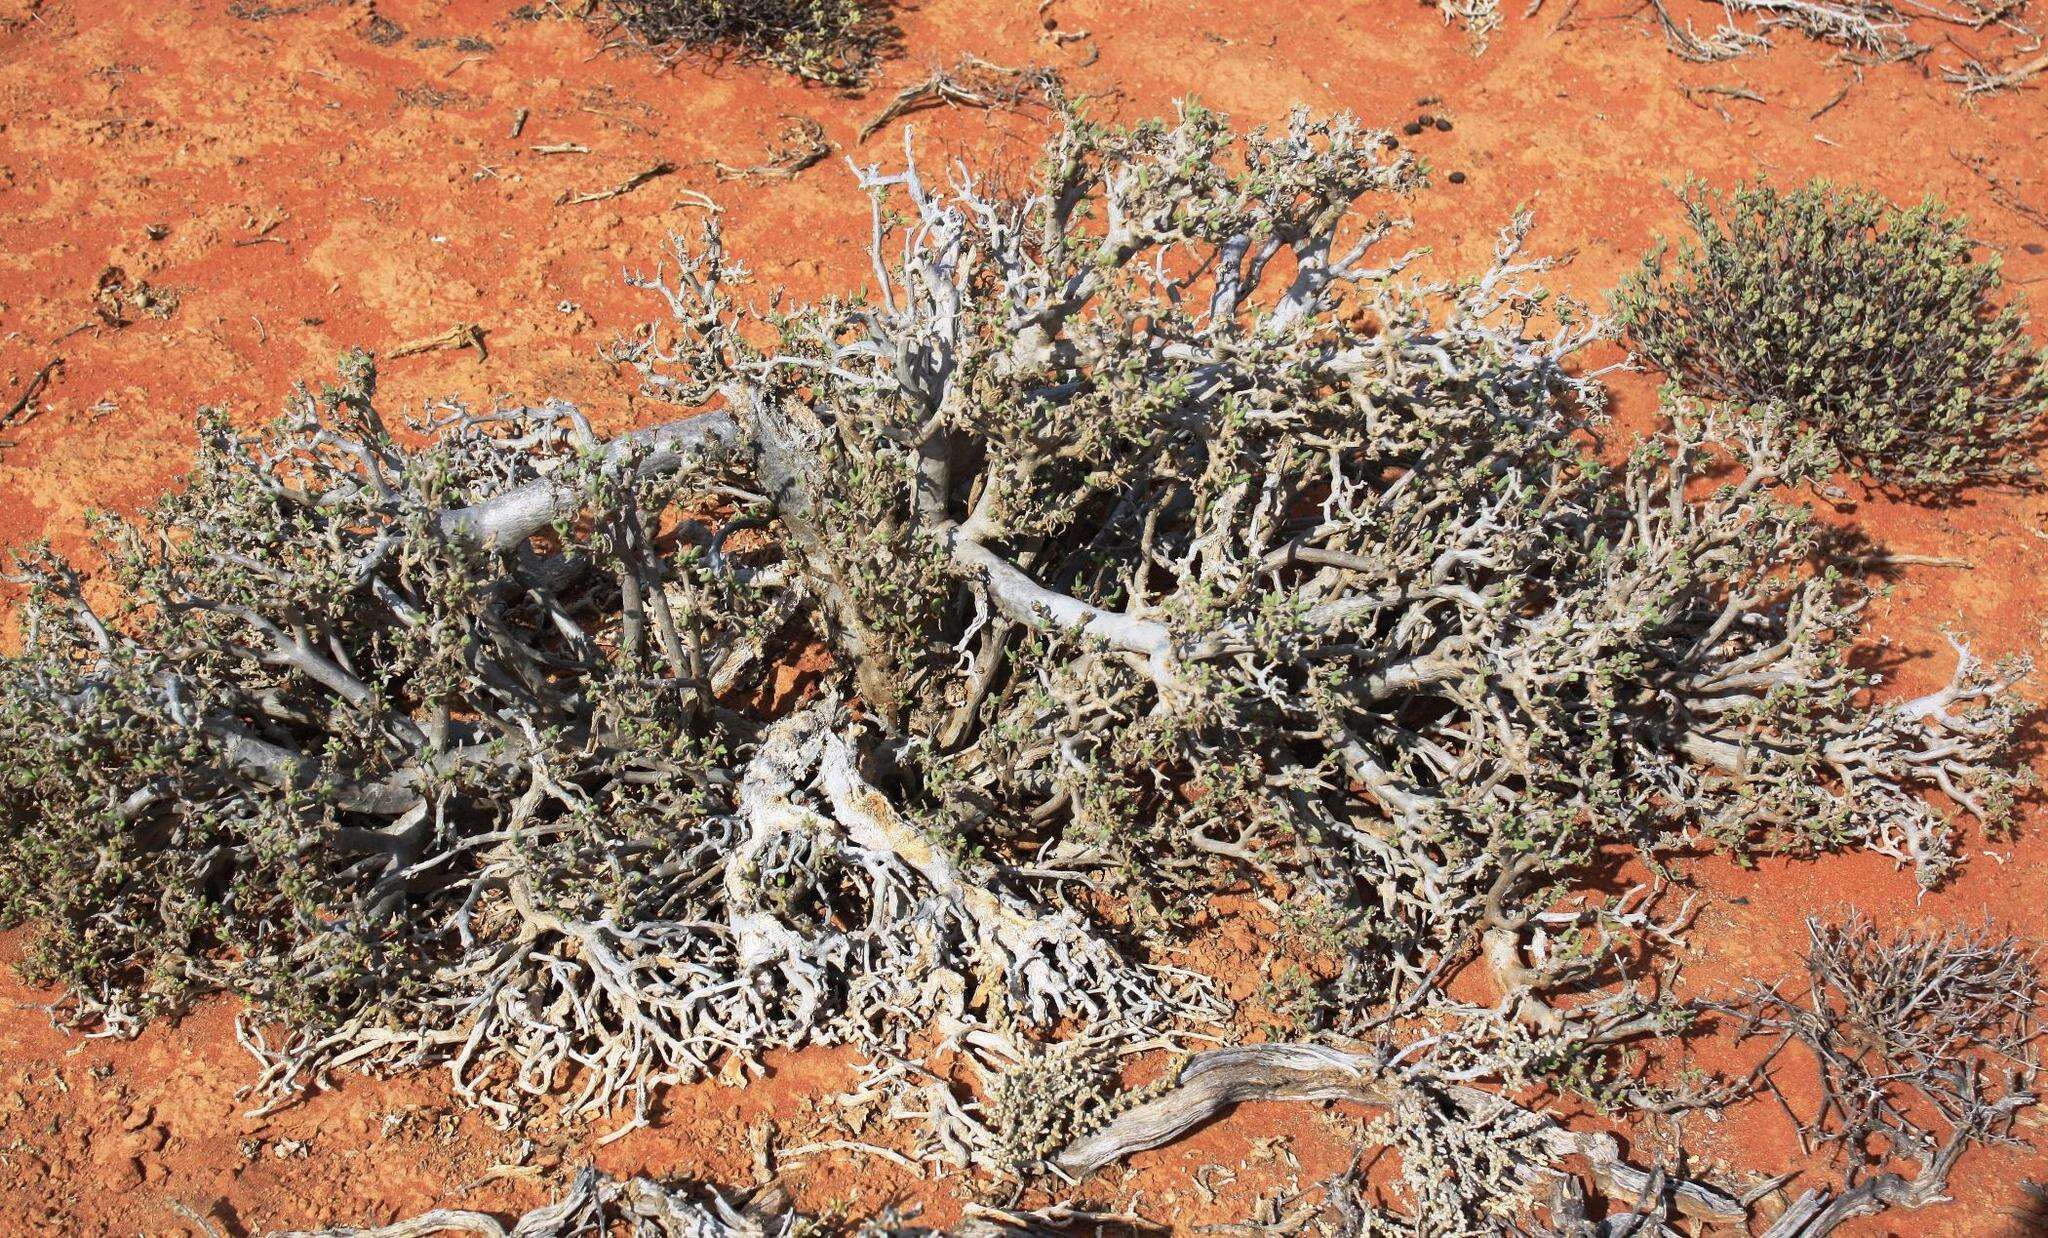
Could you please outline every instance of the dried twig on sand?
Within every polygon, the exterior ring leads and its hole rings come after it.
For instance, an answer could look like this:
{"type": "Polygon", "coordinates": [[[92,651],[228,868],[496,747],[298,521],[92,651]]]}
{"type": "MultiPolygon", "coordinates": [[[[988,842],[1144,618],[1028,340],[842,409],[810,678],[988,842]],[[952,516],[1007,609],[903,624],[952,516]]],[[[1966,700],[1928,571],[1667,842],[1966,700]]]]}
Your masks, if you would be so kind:
{"type": "Polygon", "coordinates": [[[1944,71],[1945,80],[1964,86],[1963,93],[1965,98],[2011,89],[2018,89],[2032,78],[2048,71],[2048,54],[2044,54],[2009,70],[1993,71],[1974,58],[1959,69],[1944,71]]]}
{"type": "Polygon", "coordinates": [[[785,116],[786,126],[770,146],[765,160],[752,166],[740,167],[713,160],[714,171],[720,181],[755,179],[792,179],[799,173],[819,163],[830,153],[832,146],[819,122],[807,117],[785,116]]]}
{"type": "Polygon", "coordinates": [[[1795,1042],[1809,1053],[1818,1069],[1821,1102],[1809,1118],[1793,1113],[1804,1148],[1831,1148],[1845,1163],[1847,1185],[1838,1193],[1810,1189],[1775,1221],[1766,1238],[1819,1238],[1849,1219],[1894,1207],[1916,1208],[1944,1199],[1950,1172],[1965,1151],[1976,1144],[2020,1144],[2013,1131],[2017,1114],[2038,1102],[2032,1087],[2037,1069],[2039,983],[2032,955],[2018,940],[1983,931],[1885,935],[1858,911],[1839,925],[1808,919],[1807,991],[1795,997],[1757,981],[1739,1002],[1718,1008],[1741,1018],[1743,1035],[1775,1038],[1775,1046],[1757,1073],[1763,1079],[1777,1053],[1795,1042]],[[1894,1167],[1911,1166],[1909,1178],[1894,1167]]]}
{"type": "Polygon", "coordinates": [[[1712,108],[1726,122],[1732,123],[1733,117],[1729,111],[1714,100],[1719,97],[1763,104],[1767,101],[1764,97],[1747,88],[1722,85],[1695,85],[1679,82],[1679,89],[1694,106],[1702,108],[1712,108]],[[1706,102],[1701,101],[1702,96],[1706,97],[1706,102]]]}
{"type": "Polygon", "coordinates": [[[1056,70],[1039,66],[1005,67],[968,55],[951,68],[935,70],[923,81],[902,89],[882,111],[860,129],[857,140],[864,142],[893,120],[920,110],[947,105],[993,110],[1016,109],[1029,103],[1035,93],[1056,110],[1065,100],[1064,83],[1056,70]]]}
{"type": "MultiPolygon", "coordinates": [[[[2024,34],[2024,29],[2011,22],[2011,4],[1963,0],[1958,8],[1941,8],[1921,0],[1748,0],[1723,0],[1724,22],[1711,37],[1702,38],[1672,16],[1662,0],[1649,0],[1673,53],[1691,62],[1712,63],[1770,46],[1770,32],[1787,28],[1843,50],[1843,59],[1858,65],[1917,60],[1933,47],[1913,37],[1912,28],[1916,22],[1938,22],[1977,30],[1998,22],[2024,34]],[[1730,19],[1743,14],[1757,19],[1754,30],[1739,29],[1730,19]]],[[[1985,81],[1975,89],[1997,89],[1993,76],[1974,64],[1949,79],[1966,82],[1985,81]]],[[[2042,67],[2036,65],[2015,70],[2019,80],[2042,67]]]]}
{"type": "Polygon", "coordinates": [[[22,392],[0,417],[0,429],[5,429],[32,419],[35,415],[34,402],[47,384],[52,373],[63,365],[63,357],[53,357],[31,376],[22,392]]]}
{"type": "Polygon", "coordinates": [[[1347,1101],[1390,1108],[1406,1120],[1501,1131],[1506,1154],[1494,1167],[1497,1177],[1486,1185],[1503,1200],[1561,1176],[1557,1164],[1568,1157],[1584,1157],[1598,1186],[1615,1198],[1667,1206],[1698,1220],[1741,1221],[1746,1211],[1736,1198],[1711,1185],[1641,1171],[1621,1161],[1619,1145],[1610,1134],[1570,1132],[1549,1119],[1484,1090],[1446,1081],[1416,1069],[1389,1069],[1371,1057],[1321,1045],[1276,1043],[1211,1050],[1193,1056],[1172,1087],[1122,1112],[1104,1128],[1065,1147],[1053,1162],[1066,1175],[1084,1175],[1139,1151],[1159,1147],[1231,1107],[1249,1101],[1347,1101]]]}
{"type": "Polygon", "coordinates": [[[1859,67],[1854,69],[1852,78],[1844,82],[1840,89],[1825,102],[1808,115],[1809,120],[1817,120],[1843,102],[1854,87],[1861,84],[1863,79],[1862,69],[1859,67]]]}
{"type": "Polygon", "coordinates": [[[488,356],[482,328],[475,323],[458,323],[439,333],[419,338],[397,345],[384,353],[385,359],[395,359],[443,349],[476,348],[481,359],[488,356]]]}
{"type": "Polygon", "coordinates": [[[670,161],[662,161],[627,178],[618,184],[607,189],[577,194],[565,193],[557,199],[557,205],[575,205],[604,200],[621,196],[634,190],[654,179],[673,173],[677,166],[670,161]]]}
{"type": "Polygon", "coordinates": [[[1703,38],[1694,32],[1689,22],[1682,25],[1674,18],[1661,0],[1648,0],[1664,33],[1668,50],[1681,59],[1695,63],[1715,63],[1736,58],[1759,46],[1768,46],[1768,41],[1761,36],[1742,31],[1724,23],[1713,35],[1703,38]]]}

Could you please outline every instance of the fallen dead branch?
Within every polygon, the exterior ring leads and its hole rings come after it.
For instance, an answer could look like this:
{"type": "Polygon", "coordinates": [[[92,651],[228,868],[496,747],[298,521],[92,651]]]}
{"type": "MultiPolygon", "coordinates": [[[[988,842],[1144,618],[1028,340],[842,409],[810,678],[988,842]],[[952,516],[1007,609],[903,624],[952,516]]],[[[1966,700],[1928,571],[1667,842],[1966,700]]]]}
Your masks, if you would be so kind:
{"type": "Polygon", "coordinates": [[[610,188],[589,192],[574,194],[565,191],[556,201],[557,206],[583,204],[610,199],[625,195],[655,179],[671,174],[676,171],[676,165],[667,161],[662,161],[630,176],[610,188]]]}
{"type": "Polygon", "coordinates": [[[54,356],[30,376],[19,395],[0,416],[0,430],[8,429],[33,419],[36,413],[35,401],[47,385],[53,373],[64,364],[62,356],[54,356]]]}
{"type": "Polygon", "coordinates": [[[1162,1146],[1235,1105],[1252,1101],[1348,1101],[1403,1109],[1405,1114],[1456,1127],[1481,1128],[1508,1118],[1527,1151],[1541,1155],[1541,1161],[1521,1164],[1491,1185],[1505,1193],[1528,1189],[1536,1178],[1555,1179],[1565,1158],[1584,1157],[1594,1181],[1614,1199],[1672,1205],[1689,1217],[1710,1221],[1741,1221],[1747,1212],[1738,1199],[1713,1186],[1636,1169],[1619,1159],[1619,1145],[1610,1135],[1572,1133],[1543,1117],[1481,1089],[1438,1081],[1418,1072],[1389,1071],[1373,1058],[1321,1045],[1280,1043],[1220,1049],[1195,1054],[1167,1090],[1124,1111],[1103,1129],[1069,1145],[1052,1160],[1055,1170],[1078,1178],[1137,1152],[1162,1146]]]}
{"type": "Polygon", "coordinates": [[[1036,99],[1057,110],[1065,100],[1064,83],[1056,70],[1037,66],[1005,67],[968,55],[951,68],[934,70],[925,80],[900,90],[887,106],[860,129],[856,140],[863,143],[891,122],[906,115],[938,106],[955,106],[988,110],[1017,109],[1036,99]]]}
{"type": "Polygon", "coordinates": [[[459,323],[441,332],[402,343],[387,350],[382,355],[388,359],[396,359],[444,349],[476,348],[480,359],[488,357],[484,330],[476,323],[459,323]]]}
{"type": "Polygon", "coordinates": [[[1725,22],[1713,35],[1702,38],[1694,31],[1689,21],[1682,25],[1673,17],[1663,0],[1647,0],[1663,32],[1668,50],[1681,59],[1694,63],[1709,64],[1733,59],[1768,43],[1762,37],[1739,30],[1725,22]]]}
{"type": "Polygon", "coordinates": [[[1944,71],[1945,80],[1962,85],[1965,98],[2007,90],[2017,90],[2036,76],[2048,71],[2048,54],[2044,54],[2008,70],[1992,70],[1976,60],[1970,60],[1958,69],[1944,71]]]}
{"type": "Polygon", "coordinates": [[[2034,1091],[2040,988],[2034,957],[2020,941],[1983,930],[1885,935],[1858,911],[1839,925],[1809,918],[1806,992],[1792,996],[1756,981],[1741,1000],[1718,1007],[1738,1019],[1741,1035],[1776,1041],[1760,1073],[1789,1045],[1801,1046],[1818,1066],[1821,1100],[1811,1114],[1799,1115],[1778,1095],[1807,1149],[1829,1149],[1844,1165],[1847,1183],[1841,1190],[1808,1190],[1767,1230],[1767,1238],[1819,1238],[1847,1220],[1893,1207],[1918,1208],[1947,1198],[1949,1178],[1962,1155],[1973,1146],[2024,1143],[2013,1131],[2020,1111],[2039,1103],[2034,1091]]]}
{"type": "Polygon", "coordinates": [[[1762,104],[1766,102],[1764,97],[1747,88],[1721,85],[1697,85],[1678,83],[1681,93],[1698,108],[1711,108],[1727,123],[1732,123],[1733,117],[1729,111],[1713,100],[1723,98],[1762,104]]]}
{"type": "Polygon", "coordinates": [[[785,127],[771,145],[764,160],[752,166],[737,167],[718,161],[712,161],[716,176],[721,181],[757,179],[790,179],[823,160],[832,149],[821,125],[812,118],[785,116],[785,127]]]}
{"type": "Polygon", "coordinates": [[[1974,570],[1974,565],[1971,560],[1956,556],[1941,556],[1899,552],[1883,552],[1854,558],[1848,561],[1849,565],[1862,570],[1872,570],[1898,566],[1931,566],[1974,570]]]}
{"type": "MultiPolygon", "coordinates": [[[[1916,23],[1929,22],[1980,29],[1998,22],[2025,36],[2031,33],[2014,21],[2017,5],[1998,0],[1988,3],[1969,0],[1949,9],[1919,0],[1771,0],[1723,0],[1722,22],[1712,35],[1701,37],[1687,23],[1681,24],[1661,0],[1648,0],[1665,34],[1668,49],[1680,58],[1697,63],[1714,63],[1768,48],[1774,31],[1789,30],[1841,50],[1842,59],[1859,66],[1918,60],[1934,47],[1913,37],[1916,23]],[[1755,18],[1752,30],[1737,26],[1733,20],[1739,16],[1755,18]]],[[[1960,71],[1950,71],[1944,76],[1967,85],[1966,94],[2007,85],[1973,62],[1960,71]]]]}
{"type": "Polygon", "coordinates": [[[1758,103],[1766,102],[1763,96],[1747,88],[1714,84],[1696,85],[1680,83],[1678,88],[1690,98],[1703,95],[1727,98],[1758,103]]]}
{"type": "Polygon", "coordinates": [[[1840,47],[1863,63],[1884,63],[1916,59],[1931,48],[1909,37],[1907,16],[1885,0],[1723,0],[1729,12],[1755,15],[1761,19],[1761,29],[1791,28],[1814,40],[1840,47]]]}
{"type": "Polygon", "coordinates": [[[1843,83],[1840,89],[1821,105],[1809,114],[1808,120],[1818,120],[1845,100],[1854,88],[1862,83],[1863,73],[1861,67],[1855,67],[1851,78],[1843,83]]]}

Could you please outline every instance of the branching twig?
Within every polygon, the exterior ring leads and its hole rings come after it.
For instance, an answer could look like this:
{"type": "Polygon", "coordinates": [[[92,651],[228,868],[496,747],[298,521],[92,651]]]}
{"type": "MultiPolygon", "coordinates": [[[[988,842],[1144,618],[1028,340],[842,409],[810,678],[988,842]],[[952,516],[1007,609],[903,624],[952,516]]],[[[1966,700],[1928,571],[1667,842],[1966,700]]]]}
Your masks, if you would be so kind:
{"type": "Polygon", "coordinates": [[[556,205],[577,205],[619,197],[657,178],[671,174],[676,170],[676,165],[665,160],[634,174],[608,189],[578,193],[565,192],[556,200],[556,205]]]}
{"type": "Polygon", "coordinates": [[[720,181],[748,179],[793,179],[796,175],[820,162],[830,153],[832,147],[819,123],[807,117],[784,117],[787,124],[770,148],[764,161],[752,166],[738,167],[714,160],[713,166],[720,181]]]}
{"type": "Polygon", "coordinates": [[[990,110],[1015,109],[1031,101],[1034,95],[1047,105],[1058,110],[1065,98],[1063,81],[1055,70],[1036,66],[1011,68],[968,56],[949,69],[936,69],[925,80],[900,90],[883,110],[861,127],[856,140],[863,143],[895,119],[926,109],[947,105],[990,110]]]}
{"type": "Polygon", "coordinates": [[[6,429],[33,419],[36,414],[35,401],[47,384],[52,374],[63,365],[63,357],[53,357],[30,376],[19,395],[0,416],[0,429],[6,429]]]}

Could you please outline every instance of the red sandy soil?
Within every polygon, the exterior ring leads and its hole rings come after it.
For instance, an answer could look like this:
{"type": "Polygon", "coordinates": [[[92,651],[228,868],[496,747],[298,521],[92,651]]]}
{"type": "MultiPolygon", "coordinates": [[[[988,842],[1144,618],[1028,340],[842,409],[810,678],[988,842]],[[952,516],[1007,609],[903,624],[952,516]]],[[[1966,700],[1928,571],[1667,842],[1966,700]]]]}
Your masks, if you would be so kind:
{"type": "MultiPolygon", "coordinates": [[[[899,15],[906,50],[864,99],[830,95],[765,72],[608,55],[578,22],[513,20],[506,0],[273,1],[0,0],[0,410],[51,358],[62,357],[32,421],[0,433],[0,545],[42,537],[73,546],[92,507],[131,511],[173,483],[193,444],[193,410],[212,403],[253,424],[351,345],[383,351],[466,322],[482,326],[487,347],[389,360],[382,372],[388,408],[437,397],[568,397],[611,430],[658,417],[595,349],[654,310],[619,274],[657,261],[667,231],[698,226],[684,191],[711,193],[726,209],[727,240],[767,284],[810,296],[861,281],[866,205],[836,160],[786,182],[717,183],[709,162],[756,163],[786,115],[810,116],[859,160],[900,160],[899,125],[860,148],[854,133],[896,89],[962,54],[1055,65],[1108,116],[1158,116],[1189,94],[1248,123],[1277,118],[1296,102],[1399,125],[1430,95],[1456,128],[1412,139],[1438,172],[1465,171],[1416,203],[1416,231],[1441,271],[1474,270],[1517,205],[1537,212],[1536,247],[1577,256],[1553,283],[1594,302],[1678,215],[1666,186],[1694,174],[1720,186],[1762,173],[1787,183],[1821,173],[1908,200],[1931,192],[1966,210],[2017,286],[2048,281],[2048,231],[2018,208],[2048,211],[2048,111],[2040,88],[1961,105],[1952,87],[1910,65],[1875,68],[1819,117],[1853,72],[1787,34],[1773,52],[1714,67],[1677,61],[1629,0],[1586,0],[1509,18],[1484,55],[1414,2],[1271,4],[1258,0],[1059,0],[1048,13],[1071,43],[1048,38],[1033,0],[930,0],[899,15]],[[94,316],[94,290],[107,267],[178,296],[176,311],[115,329],[94,316]],[[562,194],[608,187],[662,160],[678,171],[603,203],[558,207],[562,194]],[[1744,86],[1764,102],[1683,94],[1682,84],[1744,86]],[[1963,161],[1974,159],[2005,185],[2004,202],[1963,161]],[[587,145],[589,154],[537,155],[549,142],[587,145]]],[[[591,1155],[606,1169],[751,1182],[753,1132],[772,1119],[790,1146],[852,1068],[833,1052],[772,1059],[761,1080],[677,1089],[652,1127],[591,1151],[600,1130],[504,1133],[451,1104],[442,1075],[339,1081],[334,1090],[263,1119],[234,1095],[254,1074],[222,1000],[121,1044],[53,1030],[32,991],[0,967],[0,1233],[198,1233],[179,1205],[239,1233],[336,1221],[381,1222],[436,1206],[529,1207],[591,1155]]],[[[1990,919],[2035,934],[2048,893],[2048,846],[2038,803],[2016,840],[1971,840],[1962,877],[1918,903],[1910,877],[1867,855],[1697,871],[1714,896],[1692,937],[1688,982],[1709,991],[1796,968],[1803,916],[1857,903],[1890,924],[1990,919]]],[[[1902,552],[1966,557],[1975,568],[1911,567],[1872,617],[1897,659],[1898,692],[1930,688],[1948,673],[1942,627],[1968,634],[1989,655],[2036,648],[2048,558],[2048,491],[1919,508],[1858,495],[1834,513],[1902,552]]],[[[1100,1182],[1092,1197],[1183,1226],[1244,1218],[1258,1194],[1342,1168],[1351,1152],[1336,1110],[1250,1106],[1100,1182]]],[[[2017,1234],[2020,1175],[2048,1176],[2040,1158],[1981,1152],[1963,1162],[1952,1205],[1865,1222],[1860,1234],[2017,1234]]],[[[910,1200],[944,1224],[959,1199],[884,1163],[841,1152],[804,1159],[793,1174],[800,1203],[861,1216],[910,1200]]],[[[924,157],[970,154],[1026,168],[1043,129],[1031,118],[942,111],[915,120],[924,157]]],[[[1775,1110],[1750,1106],[1686,1128],[1687,1145],[1731,1167],[1771,1172],[1797,1159],[1789,1127],[1775,1110]]],[[[1653,381],[1617,376],[1620,423],[1638,429],[1655,414],[1653,381]]],[[[1241,939],[1213,945],[1220,975],[1259,967],[1262,944],[1241,939]]],[[[1716,7],[1674,0],[1673,9],[1711,28],[1716,7]]],[[[0,937],[0,962],[19,958],[17,934],[0,937]]]]}

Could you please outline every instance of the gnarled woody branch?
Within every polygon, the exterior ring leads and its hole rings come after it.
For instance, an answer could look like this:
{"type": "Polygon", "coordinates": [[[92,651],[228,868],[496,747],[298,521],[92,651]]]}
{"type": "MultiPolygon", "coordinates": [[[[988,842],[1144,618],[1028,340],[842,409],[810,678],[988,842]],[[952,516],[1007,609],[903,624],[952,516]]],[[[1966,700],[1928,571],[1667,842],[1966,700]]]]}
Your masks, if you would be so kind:
{"type": "Polygon", "coordinates": [[[1015,1022],[1045,1029],[1063,1018],[1101,1027],[1121,1016],[1146,1027],[1200,1008],[1176,1005],[1072,911],[1049,912],[998,888],[1007,874],[984,862],[971,874],[870,781],[845,711],[828,700],[772,725],[762,740],[739,790],[738,811],[748,830],[723,873],[737,959],[749,975],[773,971],[800,997],[800,1022],[825,1027],[833,1016],[867,1027],[900,1019],[907,1031],[933,1016],[950,1022],[956,1034],[974,1029],[984,1043],[1015,1022]],[[823,924],[794,929],[777,905],[836,884],[855,886],[861,899],[837,907],[850,931],[823,924]],[[967,989],[933,1007],[934,978],[955,967],[966,970],[967,989]],[[847,975],[849,957],[864,961],[872,975],[847,975]],[[820,1007],[852,1007],[839,1017],[820,1007]]]}
{"type": "Polygon", "coordinates": [[[596,483],[658,478],[688,465],[714,469],[735,459],[741,444],[740,425],[730,412],[714,411],[621,435],[603,446],[590,470],[561,470],[558,475],[536,479],[490,498],[443,513],[438,522],[443,534],[488,551],[507,551],[526,543],[534,534],[559,521],[574,518],[588,506],[596,483]]]}
{"type": "MultiPolygon", "coordinates": [[[[1468,1121],[1476,1114],[1514,1108],[1509,1101],[1479,1089],[1386,1071],[1372,1058],[1323,1045],[1300,1043],[1278,1043],[1210,1050],[1193,1056],[1168,1090],[1125,1111],[1100,1130],[1069,1145],[1053,1158],[1052,1167],[1072,1176],[1087,1174],[1139,1151],[1162,1146],[1235,1105],[1251,1101],[1302,1101],[1347,1100],[1370,1105],[1389,1105],[1404,1091],[1430,1095],[1446,1123],[1468,1121]]],[[[1638,1200],[1653,1176],[1620,1161],[1614,1137],[1599,1133],[1576,1133],[1548,1124],[1538,1136],[1554,1157],[1581,1156],[1589,1163],[1594,1182],[1616,1199],[1638,1200]]],[[[1703,1220],[1740,1221],[1747,1211],[1733,1196],[1702,1183],[1666,1177],[1673,1204],[1685,1214],[1703,1220]]]]}

